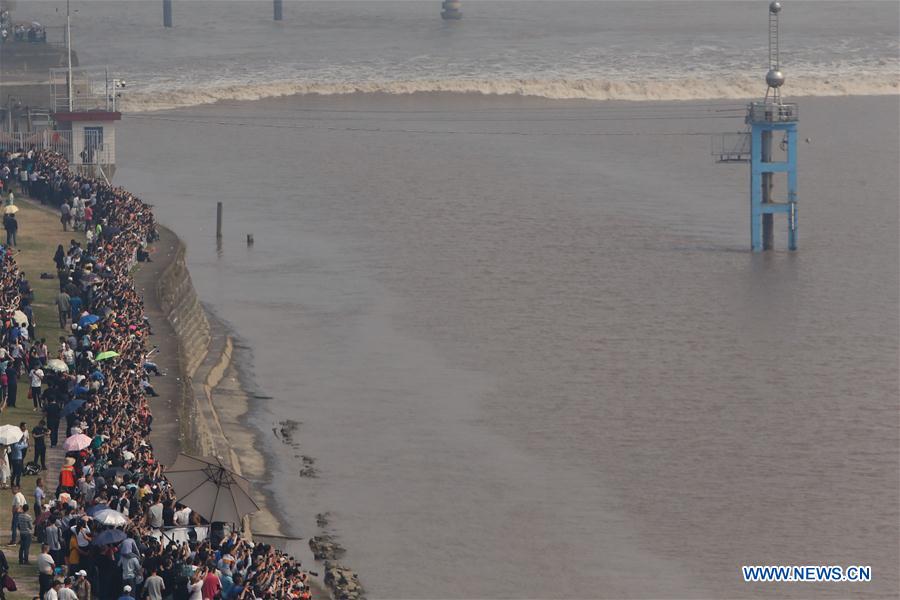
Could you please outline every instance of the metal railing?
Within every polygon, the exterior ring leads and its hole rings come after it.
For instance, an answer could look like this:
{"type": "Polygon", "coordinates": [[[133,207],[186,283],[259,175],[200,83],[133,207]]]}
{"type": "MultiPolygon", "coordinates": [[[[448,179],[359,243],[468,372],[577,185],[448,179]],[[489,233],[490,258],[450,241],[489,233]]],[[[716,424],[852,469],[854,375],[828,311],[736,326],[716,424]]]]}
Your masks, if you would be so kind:
{"type": "Polygon", "coordinates": [[[60,153],[71,159],[72,131],[61,131],[45,129],[37,132],[18,132],[12,133],[0,132],[0,148],[12,151],[21,150],[27,150],[33,148],[39,151],[47,149],[60,153]]]}
{"type": "Polygon", "coordinates": [[[751,152],[751,136],[749,132],[728,132],[711,136],[711,155],[716,157],[717,162],[745,162],[749,160],[751,152]]]}
{"type": "MultiPolygon", "coordinates": [[[[72,95],[71,110],[75,112],[102,111],[117,111],[117,101],[116,80],[111,79],[106,68],[98,68],[85,67],[72,69],[72,95]]],[[[50,72],[51,100],[53,112],[66,112],[70,111],[68,71],[66,68],[52,68],[50,72]]]]}
{"type": "Polygon", "coordinates": [[[111,169],[114,164],[114,143],[108,143],[100,144],[82,152],[79,160],[75,160],[72,151],[72,131],[46,129],[38,132],[20,132],[12,133],[0,132],[0,149],[13,151],[34,149],[38,151],[48,149],[59,153],[66,157],[73,169],[89,172],[93,175],[95,169],[100,176],[107,180],[107,171],[111,169]]]}
{"type": "Polygon", "coordinates": [[[209,538],[210,530],[210,526],[188,526],[184,527],[167,527],[151,530],[150,535],[160,540],[165,540],[165,543],[171,542],[184,543],[191,541],[204,541],[209,538]]]}
{"type": "Polygon", "coordinates": [[[748,106],[748,122],[792,122],[799,120],[799,106],[795,103],[754,102],[748,106]]]}

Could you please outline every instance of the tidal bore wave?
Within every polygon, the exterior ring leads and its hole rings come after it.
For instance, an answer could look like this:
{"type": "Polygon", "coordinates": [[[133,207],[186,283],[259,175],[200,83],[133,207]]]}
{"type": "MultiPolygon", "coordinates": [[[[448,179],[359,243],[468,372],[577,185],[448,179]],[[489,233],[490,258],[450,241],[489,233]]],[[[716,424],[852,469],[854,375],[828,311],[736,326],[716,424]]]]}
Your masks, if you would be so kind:
{"type": "MultiPolygon", "coordinates": [[[[665,80],[621,81],[602,79],[461,79],[427,79],[359,82],[291,81],[244,84],[222,84],[169,89],[153,89],[139,90],[131,94],[124,103],[124,109],[129,112],[157,111],[215,103],[221,101],[249,101],[295,95],[324,95],[373,94],[405,95],[420,93],[448,93],[530,97],[566,100],[678,101],[756,98],[766,91],[760,77],[703,79],[693,78],[665,80]]],[[[888,73],[866,74],[849,77],[798,76],[790,79],[784,90],[787,96],[849,96],[892,95],[900,93],[900,77],[893,71],[888,73]]]]}

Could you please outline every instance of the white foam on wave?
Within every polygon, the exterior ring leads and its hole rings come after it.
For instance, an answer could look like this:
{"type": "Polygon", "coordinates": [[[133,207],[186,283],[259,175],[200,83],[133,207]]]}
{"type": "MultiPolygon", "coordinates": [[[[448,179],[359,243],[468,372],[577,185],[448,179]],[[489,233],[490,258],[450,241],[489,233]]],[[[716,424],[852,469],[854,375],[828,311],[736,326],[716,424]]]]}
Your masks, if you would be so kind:
{"type": "MultiPolygon", "coordinates": [[[[759,77],[656,80],[634,82],[597,79],[418,79],[411,80],[346,82],[306,81],[241,84],[224,84],[156,91],[139,91],[129,94],[122,107],[128,112],[147,112],[216,103],[220,101],[249,101],[293,95],[337,95],[378,93],[398,95],[421,93],[446,93],[526,96],[553,99],[614,100],[639,101],[667,101],[757,98],[764,90],[759,77]]],[[[790,79],[786,92],[789,96],[827,96],[892,95],[900,93],[900,77],[895,72],[828,78],[817,76],[798,76],[790,79]]]]}

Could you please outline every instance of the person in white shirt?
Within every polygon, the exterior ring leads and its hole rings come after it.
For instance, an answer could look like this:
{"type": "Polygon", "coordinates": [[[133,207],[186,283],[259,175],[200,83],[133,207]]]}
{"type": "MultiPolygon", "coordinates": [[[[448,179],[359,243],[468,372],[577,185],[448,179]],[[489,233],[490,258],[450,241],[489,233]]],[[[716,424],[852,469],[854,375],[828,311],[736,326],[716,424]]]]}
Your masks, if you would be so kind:
{"type": "Polygon", "coordinates": [[[76,535],[77,544],[79,548],[86,549],[91,542],[90,531],[85,527],[77,530],[76,535]]]}
{"type": "Polygon", "coordinates": [[[178,504],[175,507],[179,509],[175,511],[174,516],[174,522],[176,526],[184,527],[189,526],[190,522],[191,508],[178,504]]]}
{"type": "Polygon", "coordinates": [[[18,485],[13,485],[12,490],[13,494],[11,502],[11,510],[12,514],[11,529],[12,535],[9,545],[16,545],[17,521],[17,517],[22,508],[26,503],[25,496],[22,494],[18,485]]]}
{"type": "Polygon", "coordinates": [[[74,590],[71,589],[73,581],[73,577],[66,577],[63,583],[63,587],[59,588],[57,592],[59,600],[78,600],[78,597],[74,590]]]}
{"type": "Polygon", "coordinates": [[[0,448],[0,489],[5,489],[9,487],[11,472],[8,455],[9,451],[8,447],[4,447],[0,448]]]}
{"type": "Polygon", "coordinates": [[[147,521],[149,526],[153,529],[159,529],[163,527],[163,504],[156,496],[153,503],[148,510],[148,516],[147,521]]]}
{"type": "Polygon", "coordinates": [[[31,383],[31,389],[34,411],[43,406],[41,399],[42,382],[45,375],[44,371],[38,366],[31,369],[30,373],[31,383]]]}
{"type": "Polygon", "coordinates": [[[69,347],[68,343],[63,343],[63,349],[61,352],[61,357],[66,364],[71,368],[73,368],[75,363],[75,354],[73,350],[69,347]]]}
{"type": "Polygon", "coordinates": [[[40,595],[45,597],[48,590],[52,588],[53,578],[55,566],[55,561],[50,553],[50,547],[46,544],[42,544],[40,553],[37,559],[37,566],[39,579],[40,595]]]}
{"type": "Polygon", "coordinates": [[[22,441],[25,445],[23,449],[22,456],[23,467],[26,462],[28,450],[30,449],[30,431],[28,425],[24,422],[20,422],[19,428],[23,431],[23,436],[22,441]]]}
{"type": "Polygon", "coordinates": [[[187,591],[189,592],[189,596],[188,600],[203,600],[202,591],[203,582],[207,572],[205,568],[197,568],[194,572],[191,578],[187,583],[187,591]]]}
{"type": "Polygon", "coordinates": [[[44,594],[43,600],[59,600],[59,596],[58,591],[62,586],[62,581],[57,579],[53,583],[52,587],[44,594]]]}

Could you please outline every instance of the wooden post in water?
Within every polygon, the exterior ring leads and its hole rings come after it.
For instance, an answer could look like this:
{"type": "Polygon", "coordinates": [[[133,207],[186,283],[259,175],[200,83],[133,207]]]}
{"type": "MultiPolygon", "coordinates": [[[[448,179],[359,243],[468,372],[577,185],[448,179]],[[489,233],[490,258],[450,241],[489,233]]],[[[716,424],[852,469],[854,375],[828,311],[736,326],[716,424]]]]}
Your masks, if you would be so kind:
{"type": "Polygon", "coordinates": [[[281,21],[283,17],[283,0],[273,0],[273,4],[274,18],[275,21],[281,21]]]}
{"type": "Polygon", "coordinates": [[[216,213],[216,238],[221,240],[222,236],[222,217],[223,211],[222,202],[217,202],[216,213]]]}
{"type": "Polygon", "coordinates": [[[163,0],[163,19],[164,27],[168,28],[172,28],[172,0],[163,0]]]}

